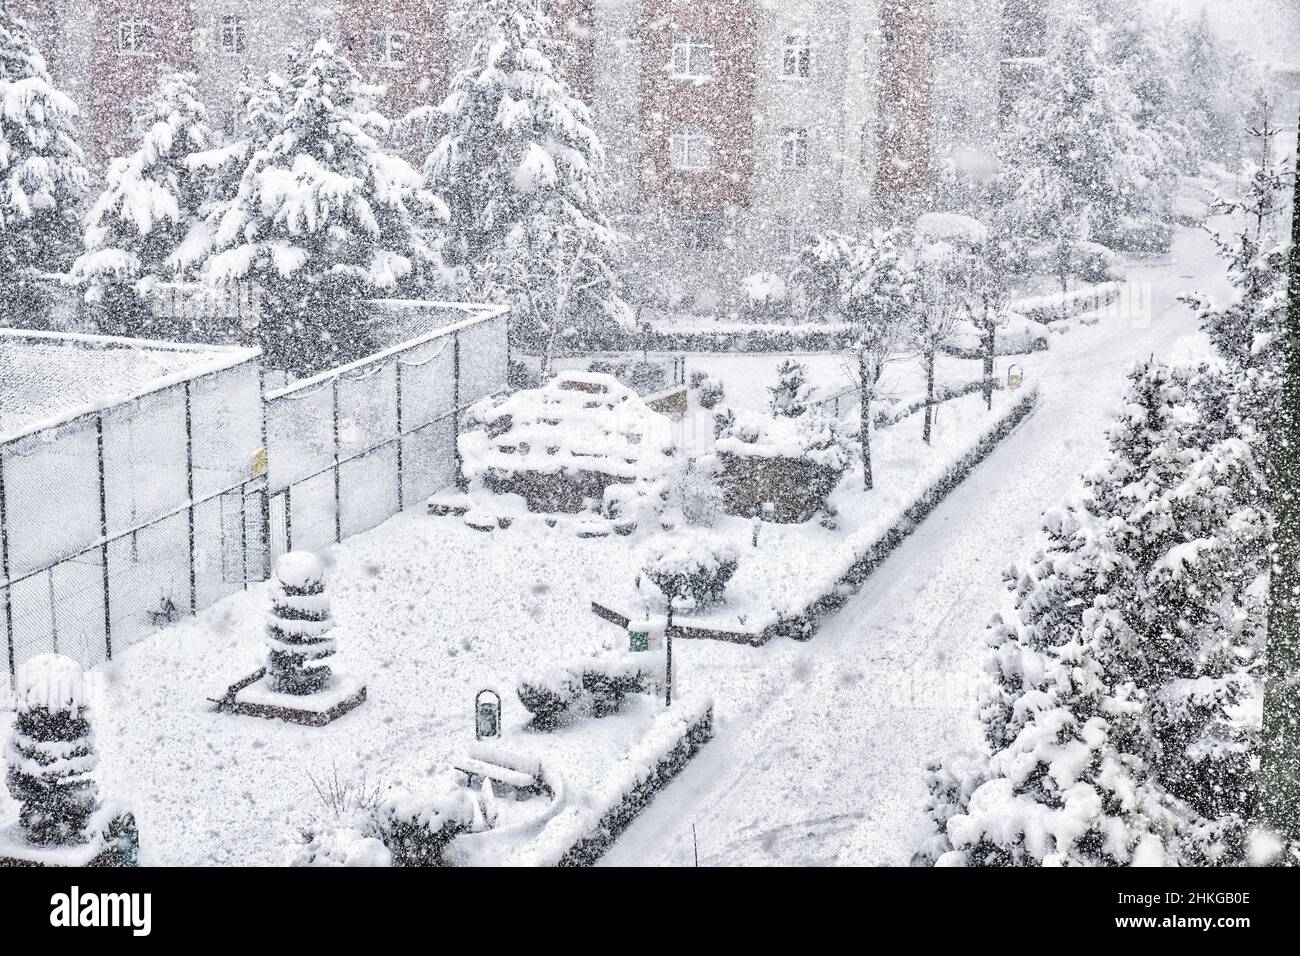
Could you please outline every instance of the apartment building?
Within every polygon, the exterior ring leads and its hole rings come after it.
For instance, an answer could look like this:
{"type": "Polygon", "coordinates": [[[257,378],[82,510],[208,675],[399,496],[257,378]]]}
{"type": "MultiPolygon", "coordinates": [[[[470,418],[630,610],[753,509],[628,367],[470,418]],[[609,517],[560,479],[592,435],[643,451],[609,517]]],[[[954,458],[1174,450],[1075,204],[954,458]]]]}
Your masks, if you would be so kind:
{"type": "Polygon", "coordinates": [[[1000,50],[997,45],[998,0],[788,0],[777,5],[752,0],[616,0],[598,5],[594,21],[595,113],[610,155],[622,228],[634,239],[635,259],[654,302],[708,312],[730,310],[740,302],[744,277],[758,271],[787,272],[799,247],[814,233],[831,228],[851,229],[900,209],[928,180],[934,163],[964,149],[987,148],[996,129],[1000,50]]]}
{"type": "MultiPolygon", "coordinates": [[[[1001,8],[1035,7],[1027,0],[552,0],[534,0],[545,7],[568,44],[562,63],[571,84],[589,103],[607,150],[617,222],[632,237],[634,261],[649,299],[715,311],[736,305],[745,276],[760,271],[785,272],[803,241],[826,228],[852,228],[901,206],[925,184],[935,163],[986,145],[997,125],[1001,63],[1011,55],[999,45],[1001,8]]],[[[57,79],[83,108],[90,158],[100,164],[129,145],[129,104],[168,70],[193,70],[216,125],[237,132],[237,90],[244,77],[284,67],[287,50],[327,35],[344,50],[367,79],[386,88],[379,107],[392,116],[441,99],[471,41],[451,0],[18,0],[19,11],[33,25],[57,79]]]]}

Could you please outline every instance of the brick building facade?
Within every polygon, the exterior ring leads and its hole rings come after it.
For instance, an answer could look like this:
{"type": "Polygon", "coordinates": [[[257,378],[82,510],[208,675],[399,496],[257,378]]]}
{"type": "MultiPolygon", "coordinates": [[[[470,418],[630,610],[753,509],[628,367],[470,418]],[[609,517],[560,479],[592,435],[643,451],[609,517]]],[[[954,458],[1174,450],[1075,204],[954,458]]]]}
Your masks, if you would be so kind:
{"type": "MultiPolygon", "coordinates": [[[[657,299],[710,311],[736,303],[742,278],[756,271],[784,272],[798,245],[819,229],[855,227],[904,201],[925,183],[933,164],[958,147],[984,145],[996,127],[998,94],[998,64],[1004,57],[996,35],[1002,4],[1025,6],[1022,0],[673,0],[535,0],[545,4],[569,46],[561,62],[573,87],[590,103],[608,155],[617,221],[633,240],[634,260],[657,299]]],[[[386,88],[379,107],[392,116],[440,99],[470,39],[461,33],[451,0],[17,0],[18,12],[32,24],[58,81],[84,109],[88,152],[97,165],[128,147],[129,104],[167,70],[194,70],[215,124],[234,135],[236,92],[244,77],[283,67],[287,50],[323,35],[333,39],[368,79],[386,88]]]]}

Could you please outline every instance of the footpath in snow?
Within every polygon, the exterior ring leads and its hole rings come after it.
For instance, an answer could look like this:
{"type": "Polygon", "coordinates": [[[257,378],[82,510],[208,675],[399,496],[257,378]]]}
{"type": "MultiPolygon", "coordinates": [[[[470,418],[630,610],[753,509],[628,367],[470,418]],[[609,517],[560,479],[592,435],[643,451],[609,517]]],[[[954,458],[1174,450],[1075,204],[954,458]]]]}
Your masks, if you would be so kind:
{"type": "Polygon", "coordinates": [[[1176,297],[1194,287],[1220,293],[1225,284],[1208,235],[1181,229],[1170,257],[1129,268],[1130,281],[1151,284],[1151,320],[1112,319],[1053,338],[1050,351],[1036,358],[1030,375],[1041,387],[1039,407],[924,523],[808,645],[774,641],[737,666],[733,680],[711,684],[703,648],[686,643],[681,652],[683,681],[704,681],[717,703],[716,738],[633,824],[602,862],[612,865],[693,865],[695,837],[701,865],[907,864],[921,834],[924,763],[953,749],[980,744],[976,704],[986,622],[999,607],[1002,569],[1038,541],[1041,513],[1078,488],[1080,473],[1104,452],[1104,430],[1118,408],[1127,368],[1150,356],[1181,363],[1209,355],[1194,318],[1176,297]]]}

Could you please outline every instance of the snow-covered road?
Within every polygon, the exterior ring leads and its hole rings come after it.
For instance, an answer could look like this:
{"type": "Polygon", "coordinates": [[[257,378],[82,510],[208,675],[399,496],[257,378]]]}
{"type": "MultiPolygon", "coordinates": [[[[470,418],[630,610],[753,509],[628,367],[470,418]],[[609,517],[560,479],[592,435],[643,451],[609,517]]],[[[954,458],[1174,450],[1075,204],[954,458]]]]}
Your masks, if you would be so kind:
{"type": "MultiPolygon", "coordinates": [[[[1041,513],[1078,489],[1079,474],[1105,451],[1104,431],[1119,405],[1126,370],[1136,359],[1194,360],[1208,353],[1193,316],[1176,298],[1193,287],[1219,292],[1225,285],[1209,238],[1202,233],[1182,229],[1169,259],[1129,270],[1133,282],[1150,284],[1151,322],[1112,319],[1056,338],[1039,374],[1042,398],[1038,409],[924,524],[808,644],[777,650],[769,664],[784,668],[757,696],[751,683],[707,688],[717,698],[718,736],[630,827],[602,862],[613,865],[692,865],[696,844],[700,865],[907,864],[922,830],[923,766],[936,755],[980,743],[975,702],[985,626],[1002,601],[1001,570],[1038,544],[1041,513]]],[[[686,681],[690,679],[690,646],[679,657],[686,681]]]]}

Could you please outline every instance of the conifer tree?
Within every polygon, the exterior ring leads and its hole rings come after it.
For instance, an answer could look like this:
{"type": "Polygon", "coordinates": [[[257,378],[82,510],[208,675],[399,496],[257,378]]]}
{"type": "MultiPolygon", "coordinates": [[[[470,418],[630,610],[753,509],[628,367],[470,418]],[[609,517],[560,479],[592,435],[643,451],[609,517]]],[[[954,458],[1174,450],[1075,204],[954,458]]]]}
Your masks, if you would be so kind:
{"type": "MultiPolygon", "coordinates": [[[[437,259],[425,226],[446,216],[445,204],[421,185],[419,173],[404,160],[385,151],[379,141],[389,124],[371,105],[377,93],[327,41],[320,40],[286,83],[278,125],[265,146],[250,153],[236,195],[220,209],[211,253],[202,268],[205,280],[216,283],[247,280],[260,286],[264,313],[258,331],[271,364],[298,373],[307,373],[370,353],[383,339],[382,331],[372,327],[364,302],[367,298],[387,294],[418,281],[436,268],[437,259]]],[[[265,117],[273,124],[274,108],[265,117]]]]}
{"type": "Polygon", "coordinates": [[[1263,612],[1256,594],[1266,566],[1267,515],[1260,506],[1262,479],[1255,442],[1241,420],[1231,380],[1206,368],[1184,371],[1150,365],[1135,370],[1124,412],[1110,436],[1111,454],[1102,468],[1087,477],[1088,495],[1080,503],[1046,516],[1047,546],[1027,568],[1009,573],[1016,604],[992,625],[991,686],[981,710],[990,754],[986,762],[962,755],[931,772],[930,814],[941,831],[928,850],[931,860],[987,865],[1176,863],[1204,865],[1241,862],[1245,854],[1246,823],[1253,786],[1251,760],[1258,730],[1250,717],[1263,612]]]}
{"type": "Polygon", "coordinates": [[[794,418],[803,415],[808,409],[808,405],[813,389],[807,382],[807,371],[805,366],[791,358],[783,361],[777,368],[778,384],[767,389],[771,395],[770,408],[774,415],[794,418]]]}
{"type": "Polygon", "coordinates": [[[0,0],[0,279],[4,293],[0,307],[0,325],[39,324],[45,298],[40,285],[66,270],[75,255],[80,235],[79,205],[86,191],[88,179],[76,134],[78,111],[72,100],[54,86],[43,58],[24,22],[15,15],[12,0],[0,0]]]}
{"type": "Polygon", "coordinates": [[[511,303],[516,333],[525,345],[542,351],[544,372],[558,341],[594,343],[632,325],[631,311],[620,294],[618,273],[623,257],[621,237],[611,226],[605,213],[604,154],[586,105],[574,96],[555,63],[562,52],[546,16],[530,0],[486,0],[474,4],[469,23],[476,39],[466,67],[456,74],[441,108],[446,128],[425,166],[427,186],[449,199],[451,213],[448,257],[468,270],[479,294],[511,303]]]}
{"type": "Polygon", "coordinates": [[[208,122],[207,110],[197,97],[195,74],[164,75],[155,90],[136,105],[134,123],[141,133],[139,145],[132,154],[113,160],[109,168],[106,187],[89,212],[85,236],[86,251],[75,261],[70,274],[86,287],[86,300],[102,304],[101,329],[114,334],[147,335],[151,319],[146,297],[153,283],[178,278],[182,268],[181,247],[194,227],[209,187],[208,180],[189,164],[190,155],[213,149],[217,139],[208,122]]]}

